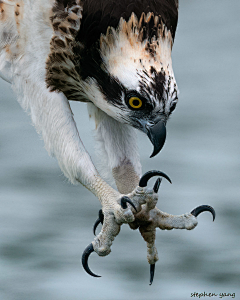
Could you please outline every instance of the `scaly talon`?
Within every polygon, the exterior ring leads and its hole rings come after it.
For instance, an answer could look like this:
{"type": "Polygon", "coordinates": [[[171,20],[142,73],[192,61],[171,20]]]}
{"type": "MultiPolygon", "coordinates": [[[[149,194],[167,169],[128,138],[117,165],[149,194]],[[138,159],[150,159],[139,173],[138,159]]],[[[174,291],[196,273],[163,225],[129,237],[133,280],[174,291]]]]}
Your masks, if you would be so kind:
{"type": "Polygon", "coordinates": [[[135,210],[137,213],[137,210],[135,206],[131,200],[126,196],[125,196],[121,198],[121,207],[124,209],[128,208],[127,207],[127,203],[129,203],[135,210]]]}
{"type": "Polygon", "coordinates": [[[103,209],[99,211],[99,216],[93,227],[94,235],[98,225],[101,223],[103,224],[101,231],[95,238],[93,242],[84,250],[82,257],[82,261],[83,267],[88,274],[95,277],[101,277],[93,273],[89,268],[88,263],[88,259],[91,253],[94,251],[100,256],[107,256],[111,251],[111,246],[114,239],[119,233],[122,224],[127,222],[132,229],[136,229],[138,228],[147,245],[147,258],[150,265],[150,286],[153,282],[155,269],[155,264],[158,260],[158,256],[157,249],[155,245],[156,229],[157,227],[164,230],[179,229],[185,229],[190,230],[196,227],[198,222],[196,217],[201,213],[205,211],[211,212],[213,216],[213,221],[215,218],[215,211],[211,206],[203,205],[197,207],[189,213],[175,216],[161,211],[156,207],[158,199],[158,193],[162,178],[157,179],[152,189],[147,189],[147,184],[150,178],[154,176],[160,176],[165,178],[171,183],[170,178],[164,173],[160,171],[149,171],[142,176],[139,182],[139,186],[132,192],[130,194],[124,195],[116,193],[109,194],[111,197],[106,198],[102,203],[103,209]],[[132,206],[136,212],[133,213],[128,204],[132,206]]]}
{"type": "Polygon", "coordinates": [[[168,180],[171,184],[172,183],[170,178],[164,173],[160,171],[154,170],[150,171],[149,171],[144,174],[141,178],[139,182],[139,186],[142,187],[146,187],[149,180],[151,178],[154,176],[161,176],[168,180]]]}
{"type": "Polygon", "coordinates": [[[155,183],[154,188],[153,186],[153,190],[155,193],[159,193],[158,192],[162,179],[160,178],[158,178],[155,183]]]}
{"type": "Polygon", "coordinates": [[[99,211],[99,216],[94,225],[93,230],[94,235],[96,235],[95,232],[97,227],[100,223],[103,224],[104,216],[101,208],[99,211]]]}
{"type": "Polygon", "coordinates": [[[89,268],[88,263],[88,259],[91,253],[94,252],[93,246],[92,243],[91,244],[87,246],[87,247],[84,251],[82,257],[82,264],[85,271],[90,275],[94,277],[101,277],[101,276],[94,274],[89,268]]]}
{"type": "Polygon", "coordinates": [[[213,217],[213,222],[215,219],[216,214],[215,211],[211,206],[207,205],[202,205],[200,206],[199,206],[191,211],[191,214],[195,216],[196,217],[201,213],[205,211],[208,211],[212,213],[213,217]]]}
{"type": "Polygon", "coordinates": [[[154,277],[155,268],[155,264],[150,264],[150,284],[148,285],[152,285],[152,284],[154,277]]]}

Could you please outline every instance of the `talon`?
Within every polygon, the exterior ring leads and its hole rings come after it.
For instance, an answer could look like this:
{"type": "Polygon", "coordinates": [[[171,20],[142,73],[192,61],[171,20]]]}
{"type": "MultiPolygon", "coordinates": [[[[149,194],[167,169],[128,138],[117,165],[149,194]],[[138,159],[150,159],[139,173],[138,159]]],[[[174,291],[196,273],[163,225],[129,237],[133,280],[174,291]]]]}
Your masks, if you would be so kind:
{"type": "Polygon", "coordinates": [[[100,223],[103,224],[104,216],[101,208],[99,211],[99,216],[94,225],[93,230],[94,235],[96,235],[95,232],[97,227],[100,223]]]}
{"type": "Polygon", "coordinates": [[[199,206],[191,211],[191,214],[195,216],[196,217],[201,213],[205,211],[208,211],[212,213],[213,217],[213,222],[215,219],[216,214],[215,211],[211,206],[207,205],[202,205],[200,206],[199,206]]]}
{"type": "Polygon", "coordinates": [[[160,171],[154,170],[150,171],[149,171],[144,174],[141,178],[139,182],[139,186],[142,187],[146,187],[147,185],[148,180],[154,176],[161,176],[168,180],[171,184],[172,183],[169,177],[164,173],[160,171]]]}
{"type": "Polygon", "coordinates": [[[96,237],[96,233],[95,232],[97,227],[101,222],[99,218],[98,218],[95,223],[93,228],[93,232],[96,237]]]}
{"type": "Polygon", "coordinates": [[[153,186],[153,190],[155,193],[159,193],[158,192],[162,179],[160,178],[158,178],[155,183],[154,188],[153,186]]]}
{"type": "Polygon", "coordinates": [[[152,284],[154,277],[155,268],[155,264],[151,264],[150,267],[150,284],[148,285],[152,285],[152,284]]]}
{"type": "Polygon", "coordinates": [[[93,246],[92,243],[91,244],[87,246],[87,247],[84,251],[82,257],[82,264],[85,271],[90,275],[94,277],[101,277],[101,276],[94,274],[89,268],[88,263],[88,259],[91,253],[94,252],[93,246]]]}
{"type": "Polygon", "coordinates": [[[124,209],[128,208],[127,207],[127,203],[129,203],[135,210],[137,213],[137,210],[135,206],[131,200],[126,196],[125,196],[121,198],[121,207],[124,209]]]}

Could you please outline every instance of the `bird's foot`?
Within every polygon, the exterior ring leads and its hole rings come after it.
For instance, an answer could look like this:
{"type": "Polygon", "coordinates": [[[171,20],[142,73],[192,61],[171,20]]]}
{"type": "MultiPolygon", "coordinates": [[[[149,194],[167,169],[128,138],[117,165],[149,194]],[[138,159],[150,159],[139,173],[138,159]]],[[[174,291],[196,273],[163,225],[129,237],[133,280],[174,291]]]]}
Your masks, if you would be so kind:
{"type": "Polygon", "coordinates": [[[132,229],[136,229],[138,228],[142,236],[147,243],[147,258],[150,265],[150,284],[152,284],[154,276],[155,264],[158,259],[158,253],[155,245],[156,231],[157,227],[163,230],[180,229],[184,229],[191,230],[197,226],[197,216],[202,212],[207,211],[211,212],[213,216],[213,221],[215,218],[215,211],[211,206],[203,205],[196,208],[189,213],[175,216],[161,211],[156,207],[158,199],[158,190],[162,179],[158,178],[152,190],[147,187],[147,181],[153,176],[160,176],[165,177],[170,183],[171,181],[167,175],[159,171],[151,171],[144,174],[140,180],[139,185],[133,192],[127,195],[118,195],[118,199],[102,203],[103,209],[99,211],[99,217],[94,226],[94,234],[98,224],[101,223],[103,224],[101,231],[90,245],[85,250],[82,257],[83,266],[87,273],[98,278],[99,276],[92,273],[88,266],[88,256],[94,251],[100,256],[108,255],[111,251],[110,248],[115,237],[119,234],[121,225],[127,222],[132,229]]]}
{"type": "Polygon", "coordinates": [[[153,193],[155,193],[155,199],[154,197],[147,199],[149,200],[146,204],[142,205],[142,210],[136,214],[134,222],[129,224],[132,229],[136,229],[138,228],[142,236],[147,243],[147,258],[150,265],[150,286],[153,281],[155,268],[155,264],[158,260],[158,256],[157,249],[155,245],[156,232],[156,228],[159,228],[163,230],[180,229],[184,229],[191,230],[195,228],[198,224],[197,217],[201,212],[207,211],[211,212],[213,216],[213,222],[215,218],[215,211],[211,206],[207,205],[203,205],[199,206],[191,211],[190,213],[186,213],[181,215],[173,215],[160,211],[156,206],[156,195],[162,179],[158,179],[153,189],[153,193]]]}
{"type": "MultiPolygon", "coordinates": [[[[146,207],[150,210],[155,207],[158,199],[157,193],[153,190],[146,187],[148,181],[151,177],[156,175],[164,177],[171,182],[167,175],[159,171],[152,171],[145,174],[141,179],[138,187],[134,191],[127,195],[122,195],[118,193],[114,193],[114,195],[109,196],[102,201],[102,210],[99,211],[99,217],[96,222],[94,226],[94,235],[98,224],[102,223],[102,228],[100,232],[93,241],[85,250],[82,257],[82,261],[84,269],[92,276],[98,276],[91,272],[88,266],[88,258],[90,254],[94,251],[100,256],[104,256],[108,255],[111,251],[111,246],[114,239],[119,233],[122,224],[127,222],[130,226],[135,219],[135,215],[141,211],[142,205],[146,204],[146,207]]],[[[159,180],[157,180],[154,189],[156,189],[159,183],[159,180]]]]}
{"type": "Polygon", "coordinates": [[[206,205],[202,205],[196,208],[189,213],[186,213],[182,215],[172,215],[161,211],[156,207],[150,211],[147,208],[145,204],[142,210],[135,216],[135,220],[130,226],[133,230],[138,228],[142,236],[147,243],[147,259],[150,265],[150,286],[153,281],[155,268],[155,264],[158,260],[158,254],[157,249],[155,245],[156,232],[156,228],[159,228],[163,230],[180,229],[184,229],[191,230],[195,228],[198,224],[197,217],[201,212],[208,211],[212,213],[214,222],[215,217],[215,213],[214,209],[210,206],[206,205]]]}

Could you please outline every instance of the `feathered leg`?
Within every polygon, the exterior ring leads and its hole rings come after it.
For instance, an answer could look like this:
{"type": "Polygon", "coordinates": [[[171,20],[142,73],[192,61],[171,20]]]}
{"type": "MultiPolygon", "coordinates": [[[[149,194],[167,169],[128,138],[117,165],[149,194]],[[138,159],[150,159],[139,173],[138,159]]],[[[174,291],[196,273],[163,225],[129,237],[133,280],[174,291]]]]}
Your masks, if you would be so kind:
{"type": "Polygon", "coordinates": [[[141,169],[140,158],[138,153],[137,144],[136,133],[134,129],[128,125],[119,122],[109,116],[92,104],[88,104],[89,113],[95,120],[96,128],[96,132],[95,136],[98,147],[97,146],[98,157],[101,158],[102,163],[101,165],[106,174],[112,173],[119,192],[123,194],[127,194],[133,191],[138,185],[141,174],[141,169]]]}

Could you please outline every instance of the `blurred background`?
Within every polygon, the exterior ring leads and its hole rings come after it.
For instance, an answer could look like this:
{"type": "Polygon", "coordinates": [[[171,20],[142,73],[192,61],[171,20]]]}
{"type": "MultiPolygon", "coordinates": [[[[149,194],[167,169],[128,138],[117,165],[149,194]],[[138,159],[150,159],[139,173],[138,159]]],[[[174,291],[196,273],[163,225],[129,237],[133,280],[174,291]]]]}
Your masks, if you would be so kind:
{"type": "MultiPolygon", "coordinates": [[[[29,116],[22,111],[8,83],[0,80],[0,263],[0,299],[5,300],[94,300],[122,299],[143,300],[185,300],[191,298],[191,293],[236,293],[235,299],[240,299],[240,190],[239,186],[240,174],[240,117],[240,54],[240,1],[236,0],[227,1],[223,0],[213,1],[180,0],[179,22],[173,52],[173,65],[180,92],[179,103],[168,124],[168,137],[162,152],[156,158],[148,159],[153,149],[146,136],[139,134],[139,146],[144,172],[153,169],[159,169],[165,172],[171,177],[173,184],[163,181],[159,194],[158,208],[168,213],[177,214],[189,212],[198,205],[207,204],[214,206],[217,215],[214,224],[211,215],[207,212],[198,217],[199,223],[196,229],[189,231],[183,230],[157,231],[157,245],[159,256],[153,286],[149,286],[149,267],[146,257],[146,245],[138,231],[131,231],[127,225],[123,226],[120,235],[115,239],[110,256],[102,258],[93,253],[88,263],[93,271],[103,276],[99,278],[91,277],[83,271],[80,260],[83,250],[93,239],[92,226],[97,217],[100,204],[96,198],[82,186],[73,186],[67,182],[60,170],[55,159],[50,158],[44,148],[43,142],[32,127],[29,116]]],[[[94,142],[91,132],[94,126],[88,119],[85,104],[71,103],[82,140],[96,163],[93,150],[94,142]]]]}

